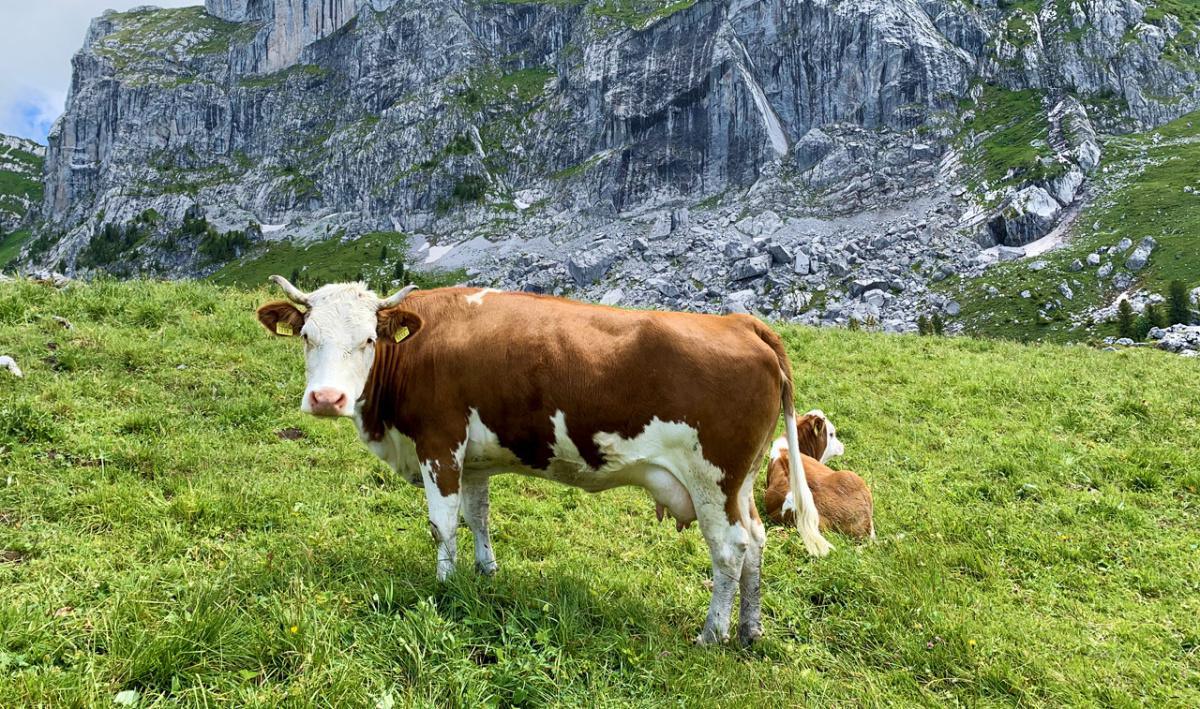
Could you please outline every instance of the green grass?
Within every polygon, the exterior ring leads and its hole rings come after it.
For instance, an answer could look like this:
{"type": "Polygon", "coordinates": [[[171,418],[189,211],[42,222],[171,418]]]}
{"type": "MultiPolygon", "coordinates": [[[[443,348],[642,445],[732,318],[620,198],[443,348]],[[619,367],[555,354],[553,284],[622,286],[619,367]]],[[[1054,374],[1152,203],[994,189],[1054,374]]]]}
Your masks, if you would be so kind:
{"type": "Polygon", "coordinates": [[[9,234],[0,234],[0,270],[2,270],[19,255],[20,250],[30,237],[31,233],[28,229],[15,231],[9,234]]]}
{"type": "Polygon", "coordinates": [[[1200,485],[1200,390],[1193,362],[1144,349],[1110,354],[1089,349],[791,328],[783,330],[797,373],[799,406],[826,408],[848,446],[843,465],[864,475],[874,488],[880,540],[866,547],[840,539],[831,558],[809,560],[795,530],[773,529],[766,552],[763,642],[751,650],[693,647],[708,601],[709,558],[698,533],[655,524],[649,497],[630,488],[596,495],[509,475],[493,482],[492,521],[501,572],[494,580],[475,578],[467,563],[450,584],[438,585],[421,492],[392,478],[345,423],[311,419],[297,412],[304,371],[297,341],[269,337],[253,320],[253,307],[279,294],[209,285],[103,281],[59,291],[26,282],[0,285],[0,344],[25,367],[25,380],[4,379],[0,427],[0,706],[106,706],[123,690],[139,691],[145,705],[370,706],[389,693],[399,706],[665,704],[802,706],[995,705],[1195,705],[1200,702],[1200,556],[1196,532],[1200,485]],[[76,329],[61,331],[50,316],[69,317],[76,329]],[[297,428],[298,441],[276,435],[297,428]]]}
{"type": "MultiPolygon", "coordinates": [[[[394,232],[373,232],[345,244],[336,236],[302,246],[291,242],[269,242],[265,247],[241,260],[228,264],[211,276],[211,280],[218,284],[257,287],[267,283],[270,275],[277,274],[289,277],[298,269],[304,282],[312,284],[357,279],[360,275],[372,283],[384,278],[391,280],[395,274],[395,261],[403,259],[409,247],[406,235],[394,232]],[[386,246],[389,258],[380,260],[381,251],[386,246]]],[[[406,279],[423,287],[435,287],[465,280],[465,274],[458,272],[431,272],[411,271],[406,269],[406,279]]]]}
{"type": "Polygon", "coordinates": [[[974,117],[963,124],[960,140],[976,135],[964,157],[964,164],[976,166],[976,177],[973,181],[989,190],[995,190],[1005,186],[1018,186],[1047,179],[1055,175],[1063,169],[1058,163],[1048,163],[1052,156],[1046,142],[1048,137],[1048,123],[1042,107],[1042,91],[1033,89],[1014,91],[988,84],[976,104],[965,103],[964,108],[973,107],[974,117]]]}
{"type": "MultiPolygon", "coordinates": [[[[1092,267],[1078,273],[1069,271],[1069,264],[1102,246],[1111,246],[1126,236],[1136,244],[1144,236],[1153,236],[1158,244],[1147,267],[1136,274],[1135,287],[1163,294],[1171,280],[1180,279],[1191,288],[1200,285],[1200,194],[1184,192],[1185,185],[1200,191],[1200,178],[1195,169],[1200,160],[1200,111],[1183,117],[1148,133],[1107,139],[1103,159],[1110,172],[1096,176],[1096,195],[1074,223],[1068,244],[1038,258],[1047,262],[1047,269],[1036,273],[1028,269],[1028,260],[997,265],[975,280],[947,282],[942,288],[954,294],[964,308],[959,318],[970,333],[1027,340],[1078,341],[1115,333],[1111,325],[1070,327],[1090,307],[1109,304],[1118,294],[1109,281],[1099,282],[1092,267]],[[1075,292],[1075,299],[1067,302],[1058,295],[1057,284],[1068,281],[1075,292]],[[1039,317],[1038,312],[1051,299],[1061,303],[1049,319],[1039,317]],[[988,284],[1002,291],[1000,297],[986,295],[988,284]],[[1022,300],[1018,294],[1029,289],[1035,297],[1022,300]]],[[[1124,270],[1124,262],[1129,252],[1113,259],[1118,273],[1124,270]]]]}

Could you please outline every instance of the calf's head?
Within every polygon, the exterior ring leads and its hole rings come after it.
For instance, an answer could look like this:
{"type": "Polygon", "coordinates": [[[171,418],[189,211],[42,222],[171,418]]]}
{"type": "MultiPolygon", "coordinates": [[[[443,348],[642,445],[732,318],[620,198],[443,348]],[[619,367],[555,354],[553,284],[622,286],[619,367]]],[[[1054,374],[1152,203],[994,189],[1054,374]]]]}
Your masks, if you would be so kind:
{"type": "Polygon", "coordinates": [[[844,454],[845,450],[842,442],[837,438],[836,429],[822,410],[813,410],[806,414],[797,421],[797,430],[801,443],[800,447],[802,452],[824,463],[833,458],[844,454]]]}
{"type": "Polygon", "coordinates": [[[270,279],[279,285],[291,301],[277,301],[261,306],[257,312],[258,320],[271,332],[279,336],[302,338],[305,347],[306,385],[300,411],[320,416],[354,416],[356,402],[362,395],[374,361],[379,339],[394,339],[398,333],[410,337],[420,328],[420,317],[396,307],[416,286],[409,286],[387,298],[380,298],[361,283],[329,284],[309,293],[303,292],[277,274],[270,279]]]}

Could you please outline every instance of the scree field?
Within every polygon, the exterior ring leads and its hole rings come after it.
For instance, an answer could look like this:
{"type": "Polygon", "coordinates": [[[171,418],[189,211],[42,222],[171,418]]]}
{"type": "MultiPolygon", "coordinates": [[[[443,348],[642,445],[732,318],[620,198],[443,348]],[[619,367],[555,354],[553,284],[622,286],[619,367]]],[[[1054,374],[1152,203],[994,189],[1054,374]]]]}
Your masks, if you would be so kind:
{"type": "Polygon", "coordinates": [[[253,319],[253,308],[271,295],[202,284],[112,283],[53,288],[21,281],[0,285],[0,354],[15,355],[27,378],[0,378],[0,706],[461,706],[494,705],[879,706],[954,703],[968,705],[1200,705],[1200,384],[1197,362],[1159,353],[783,328],[797,374],[798,407],[826,409],[848,447],[838,466],[858,470],[874,487],[880,539],[862,547],[840,537],[830,558],[809,560],[794,529],[770,530],[764,577],[765,640],[751,649],[693,647],[708,602],[709,559],[699,533],[656,524],[651,499],[633,488],[594,495],[510,475],[493,482],[492,521],[501,574],[478,579],[466,559],[452,583],[437,585],[422,492],[396,479],[361,445],[349,421],[320,421],[298,413],[304,371],[297,341],[269,337],[253,319]]]}

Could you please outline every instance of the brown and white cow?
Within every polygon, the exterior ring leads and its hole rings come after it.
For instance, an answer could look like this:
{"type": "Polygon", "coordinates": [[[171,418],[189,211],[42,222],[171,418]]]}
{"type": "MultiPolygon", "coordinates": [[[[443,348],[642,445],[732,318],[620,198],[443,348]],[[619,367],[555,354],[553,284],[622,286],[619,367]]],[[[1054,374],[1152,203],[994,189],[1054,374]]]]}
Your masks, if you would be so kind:
{"type": "MultiPolygon", "coordinates": [[[[474,536],[476,569],[489,575],[497,569],[488,530],[488,478],[496,473],[517,472],[598,491],[625,485],[641,486],[681,524],[697,521],[711,552],[714,589],[700,643],[727,639],[734,593],[741,584],[739,639],[748,643],[760,635],[760,572],[765,533],[753,501],[753,484],[782,408],[792,459],[799,462],[790,365],[779,337],[760,321],[745,315],[724,316],[622,310],[538,295],[469,288],[445,288],[410,294],[411,287],[383,300],[361,284],[331,284],[306,294],[279,276],[272,277],[293,302],[272,302],[258,309],[258,320],[273,333],[302,337],[308,378],[300,409],[316,415],[352,418],[365,444],[399,473],[425,488],[432,531],[438,548],[437,575],[443,580],[455,569],[457,528],[460,510],[474,536]]],[[[801,500],[798,526],[809,553],[822,556],[832,548],[820,533],[818,514],[798,464],[790,473],[801,500]]]]}
{"type": "MultiPolygon", "coordinates": [[[[844,453],[844,447],[837,437],[835,428],[822,411],[815,410],[798,419],[797,430],[803,470],[819,514],[821,530],[832,530],[859,539],[874,538],[873,500],[869,487],[861,477],[849,470],[834,471],[825,465],[828,460],[844,453]]],[[[795,523],[796,509],[790,479],[791,458],[786,440],[779,437],[772,446],[764,503],[766,515],[773,522],[790,525],[795,523]]]]}

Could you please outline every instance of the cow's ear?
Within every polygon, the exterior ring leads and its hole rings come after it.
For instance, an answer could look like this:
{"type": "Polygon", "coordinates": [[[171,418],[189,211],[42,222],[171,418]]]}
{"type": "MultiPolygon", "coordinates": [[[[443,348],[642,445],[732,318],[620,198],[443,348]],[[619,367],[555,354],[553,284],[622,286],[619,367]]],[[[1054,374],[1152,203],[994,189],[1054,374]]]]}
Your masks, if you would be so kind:
{"type": "Polygon", "coordinates": [[[826,421],[825,419],[819,416],[812,416],[812,427],[814,432],[818,435],[824,434],[826,421]]]}
{"type": "Polygon", "coordinates": [[[290,336],[299,335],[305,321],[305,314],[288,301],[276,301],[261,306],[257,311],[257,318],[267,330],[279,336],[290,336]]]}
{"type": "Polygon", "coordinates": [[[382,340],[397,342],[402,342],[416,335],[423,325],[422,319],[414,313],[399,307],[394,307],[377,312],[377,335],[382,340]]]}

